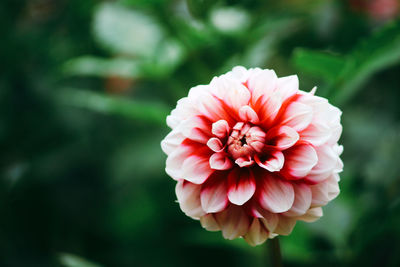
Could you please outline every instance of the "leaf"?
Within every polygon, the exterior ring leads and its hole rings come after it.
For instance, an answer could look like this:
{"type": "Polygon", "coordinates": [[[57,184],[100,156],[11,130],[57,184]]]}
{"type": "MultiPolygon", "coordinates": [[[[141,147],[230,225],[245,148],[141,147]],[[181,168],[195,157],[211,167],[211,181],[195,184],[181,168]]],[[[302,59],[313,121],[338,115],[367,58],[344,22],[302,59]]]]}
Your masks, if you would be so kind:
{"type": "Polygon", "coordinates": [[[89,56],[82,56],[68,61],[64,64],[63,69],[64,72],[69,75],[97,76],[102,77],[114,76],[130,78],[136,78],[140,76],[140,67],[138,62],[130,59],[117,58],[113,59],[106,59],[97,57],[89,56]]]}
{"type": "Polygon", "coordinates": [[[355,95],[373,74],[383,69],[400,62],[400,20],[390,23],[355,47],[352,53],[348,56],[346,68],[345,68],[337,81],[332,86],[332,88],[338,88],[334,93],[332,99],[334,102],[342,104],[355,95]]]}
{"type": "Polygon", "coordinates": [[[311,74],[322,78],[328,81],[334,81],[338,76],[346,63],[344,59],[338,56],[329,53],[323,52],[318,52],[306,49],[296,49],[293,56],[292,60],[295,66],[302,71],[307,72],[311,74]]]}
{"type": "Polygon", "coordinates": [[[59,260],[62,266],[69,267],[101,267],[101,265],[91,262],[85,259],[75,255],[67,253],[60,253],[59,256],[59,260]]]}
{"type": "Polygon", "coordinates": [[[58,100],[63,104],[87,109],[106,114],[112,114],[119,115],[136,120],[166,126],[165,119],[169,112],[169,109],[161,103],[153,102],[136,101],[114,96],[110,96],[85,90],[71,89],[62,89],[57,96],[58,100]]]}

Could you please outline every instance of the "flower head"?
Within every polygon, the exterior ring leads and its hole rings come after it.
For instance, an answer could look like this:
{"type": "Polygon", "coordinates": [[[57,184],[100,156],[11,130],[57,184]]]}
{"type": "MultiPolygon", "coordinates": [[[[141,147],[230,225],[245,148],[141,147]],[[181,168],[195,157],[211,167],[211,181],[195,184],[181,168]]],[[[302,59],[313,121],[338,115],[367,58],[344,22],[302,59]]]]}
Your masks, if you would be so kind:
{"type": "Polygon", "coordinates": [[[167,118],[167,125],[173,129],[162,142],[162,149],[168,156],[166,164],[166,172],[177,181],[176,190],[178,201],[183,212],[194,219],[199,219],[203,227],[211,231],[222,231],[223,236],[228,239],[242,237],[251,245],[261,244],[268,238],[272,238],[279,234],[288,235],[292,230],[297,220],[311,222],[322,216],[322,207],[339,194],[338,180],[343,164],[339,157],[343,149],[337,143],[342,131],[340,121],[341,111],[332,105],[325,99],[314,95],[314,91],[309,93],[299,90],[297,75],[278,78],[273,70],[249,69],[235,67],[231,72],[213,79],[209,85],[201,85],[191,89],[188,96],[179,100],[176,107],[167,118]]]}

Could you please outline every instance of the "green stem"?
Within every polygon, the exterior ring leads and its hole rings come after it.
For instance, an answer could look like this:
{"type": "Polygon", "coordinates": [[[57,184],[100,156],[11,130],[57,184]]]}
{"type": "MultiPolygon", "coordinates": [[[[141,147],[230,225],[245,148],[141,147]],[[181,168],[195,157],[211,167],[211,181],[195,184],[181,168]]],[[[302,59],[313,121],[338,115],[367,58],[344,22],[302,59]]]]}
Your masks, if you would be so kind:
{"type": "Polygon", "coordinates": [[[278,237],[275,237],[267,242],[267,246],[268,246],[270,262],[272,267],[282,267],[282,258],[281,254],[280,245],[278,237]]]}

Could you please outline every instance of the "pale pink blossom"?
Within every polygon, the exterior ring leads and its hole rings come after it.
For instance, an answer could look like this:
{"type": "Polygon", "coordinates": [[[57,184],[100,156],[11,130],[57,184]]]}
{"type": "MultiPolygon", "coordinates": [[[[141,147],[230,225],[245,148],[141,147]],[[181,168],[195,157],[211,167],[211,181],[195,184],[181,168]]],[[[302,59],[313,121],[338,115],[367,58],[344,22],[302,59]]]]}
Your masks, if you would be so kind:
{"type": "Polygon", "coordinates": [[[228,239],[242,237],[251,245],[262,244],[266,239],[281,235],[288,235],[292,230],[297,220],[312,222],[322,216],[322,207],[339,194],[338,180],[343,164],[339,157],[343,149],[337,142],[343,129],[340,123],[341,111],[330,104],[326,99],[314,95],[315,90],[309,93],[299,90],[298,79],[296,75],[278,78],[273,70],[249,69],[235,67],[231,72],[213,79],[209,85],[196,86],[190,90],[188,96],[179,100],[176,107],[167,118],[167,124],[172,130],[161,143],[163,151],[168,155],[166,163],[166,172],[177,181],[176,190],[177,199],[182,210],[186,215],[199,220],[203,227],[211,231],[222,231],[223,236],[228,239]]]}

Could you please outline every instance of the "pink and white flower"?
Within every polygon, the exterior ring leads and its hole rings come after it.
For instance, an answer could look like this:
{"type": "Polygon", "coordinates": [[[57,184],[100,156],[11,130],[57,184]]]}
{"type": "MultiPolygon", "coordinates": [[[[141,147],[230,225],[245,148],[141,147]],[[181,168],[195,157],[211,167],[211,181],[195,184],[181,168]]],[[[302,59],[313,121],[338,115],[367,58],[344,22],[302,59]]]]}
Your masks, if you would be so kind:
{"type": "Polygon", "coordinates": [[[288,235],[292,230],[297,220],[312,222],[322,216],[322,207],[339,194],[338,180],[343,166],[339,156],[344,148],[337,143],[343,129],[340,123],[341,111],[332,105],[325,99],[314,95],[314,89],[309,93],[299,90],[297,75],[278,78],[273,70],[249,69],[235,67],[232,71],[213,79],[209,85],[200,85],[191,89],[188,96],[179,100],[176,107],[167,118],[167,124],[172,130],[161,143],[162,149],[168,156],[166,163],[166,172],[177,181],[176,193],[181,209],[186,215],[199,220],[204,228],[211,231],[222,231],[223,236],[228,239],[242,237],[251,245],[257,245],[277,235],[288,235]]]}

